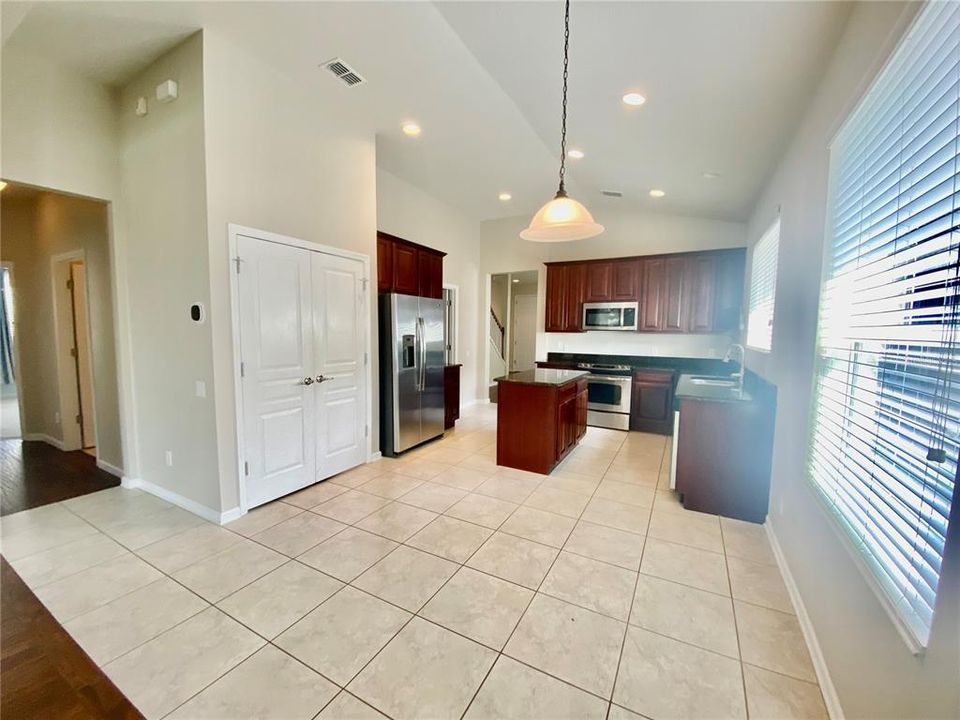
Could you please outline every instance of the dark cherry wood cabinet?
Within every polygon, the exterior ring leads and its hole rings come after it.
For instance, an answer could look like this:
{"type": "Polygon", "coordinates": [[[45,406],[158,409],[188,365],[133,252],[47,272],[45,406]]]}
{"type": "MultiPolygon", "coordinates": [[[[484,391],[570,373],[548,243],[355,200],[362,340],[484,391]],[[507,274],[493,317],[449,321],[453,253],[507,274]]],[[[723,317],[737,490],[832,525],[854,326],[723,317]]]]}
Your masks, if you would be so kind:
{"type": "Polygon", "coordinates": [[[712,332],[715,327],[717,276],[718,265],[716,256],[710,255],[705,255],[691,258],[688,264],[688,277],[687,286],[689,294],[688,319],[688,331],[695,333],[703,333],[712,332]]]}
{"type": "Polygon", "coordinates": [[[610,301],[629,301],[640,300],[640,260],[627,260],[612,263],[610,301]]]}
{"type": "Polygon", "coordinates": [[[674,375],[673,371],[647,370],[634,370],[632,382],[630,429],[645,432],[668,434],[672,431],[673,419],[674,375]]]}
{"type": "Polygon", "coordinates": [[[585,378],[578,378],[560,386],[506,381],[498,382],[497,464],[547,475],[575,446],[586,431],[587,403],[587,386],[585,378]]]}
{"type": "Polygon", "coordinates": [[[585,290],[586,268],[580,264],[562,264],[547,266],[545,330],[549,332],[580,332],[582,305],[585,290]]]}
{"type": "Polygon", "coordinates": [[[444,366],[444,395],[445,417],[444,428],[447,429],[453,428],[456,420],[460,418],[460,364],[454,364],[444,366]]]}
{"type": "Polygon", "coordinates": [[[615,259],[547,263],[546,332],[580,332],[582,302],[636,301],[639,306],[638,332],[695,333],[734,332],[739,330],[743,288],[745,249],[734,249],[615,259]]]}
{"type": "Polygon", "coordinates": [[[393,252],[394,242],[389,238],[378,232],[377,243],[377,271],[378,293],[384,293],[389,292],[393,285],[393,252]]]}
{"type": "Polygon", "coordinates": [[[585,265],[585,277],[586,285],[583,302],[605,302],[611,300],[612,290],[612,275],[614,263],[610,262],[596,262],[585,265]]]}
{"type": "Polygon", "coordinates": [[[389,234],[380,232],[377,239],[378,292],[407,294],[438,299],[442,298],[442,266],[444,253],[408,241],[389,234]]]}

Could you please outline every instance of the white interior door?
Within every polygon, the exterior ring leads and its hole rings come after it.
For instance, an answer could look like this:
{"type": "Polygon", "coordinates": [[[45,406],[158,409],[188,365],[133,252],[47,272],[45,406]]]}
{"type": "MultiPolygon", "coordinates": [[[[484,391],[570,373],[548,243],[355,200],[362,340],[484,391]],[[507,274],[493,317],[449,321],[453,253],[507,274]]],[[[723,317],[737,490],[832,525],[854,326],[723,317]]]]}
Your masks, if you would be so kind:
{"type": "Polygon", "coordinates": [[[317,456],[317,479],[325,478],[362,463],[366,455],[366,389],[365,346],[364,267],[362,261],[318,252],[312,254],[313,300],[313,332],[315,365],[318,382],[316,386],[317,410],[316,450],[317,456]]]}
{"type": "Polygon", "coordinates": [[[239,235],[237,245],[241,269],[238,279],[242,373],[244,452],[247,508],[251,508],[315,482],[316,448],[313,323],[312,300],[311,253],[305,250],[239,235]]]}
{"type": "Polygon", "coordinates": [[[89,317],[87,302],[88,293],[85,266],[84,262],[74,262],[70,265],[75,355],[78,386],[82,448],[94,448],[97,444],[95,422],[92,362],[90,342],[89,317]]]}
{"type": "Polygon", "coordinates": [[[517,371],[531,369],[535,367],[536,345],[537,295],[514,295],[512,318],[513,344],[511,363],[511,369],[517,371]]]}

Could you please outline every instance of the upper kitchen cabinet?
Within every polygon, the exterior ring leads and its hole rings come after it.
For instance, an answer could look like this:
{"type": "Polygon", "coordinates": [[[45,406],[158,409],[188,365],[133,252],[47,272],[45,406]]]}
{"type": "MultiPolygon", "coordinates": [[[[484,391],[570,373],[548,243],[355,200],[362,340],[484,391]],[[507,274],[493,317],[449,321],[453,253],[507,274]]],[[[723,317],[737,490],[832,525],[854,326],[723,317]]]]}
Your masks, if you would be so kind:
{"type": "Polygon", "coordinates": [[[585,264],[579,263],[551,264],[547,266],[545,331],[550,332],[581,332],[581,314],[587,276],[585,264]]]}
{"type": "Polygon", "coordinates": [[[547,264],[546,332],[580,332],[581,302],[639,302],[638,332],[693,333],[734,332],[739,329],[743,287],[745,249],[733,249],[606,260],[596,260],[547,264]]]}
{"type": "Polygon", "coordinates": [[[380,232],[377,238],[378,293],[397,293],[438,299],[442,298],[442,265],[444,253],[380,232]]]}

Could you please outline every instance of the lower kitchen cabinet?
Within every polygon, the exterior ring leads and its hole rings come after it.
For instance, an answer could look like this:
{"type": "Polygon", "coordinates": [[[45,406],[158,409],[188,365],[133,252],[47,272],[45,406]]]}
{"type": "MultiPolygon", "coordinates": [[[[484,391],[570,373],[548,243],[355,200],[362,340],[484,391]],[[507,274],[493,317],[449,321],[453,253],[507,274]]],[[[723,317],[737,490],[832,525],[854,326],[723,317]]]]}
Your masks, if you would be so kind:
{"type": "Polygon", "coordinates": [[[456,421],[460,416],[460,376],[461,364],[454,364],[444,366],[444,395],[445,415],[444,430],[449,429],[454,427],[456,421]]]}
{"type": "Polygon", "coordinates": [[[686,509],[760,523],[764,522],[768,509],[774,421],[775,413],[774,400],[754,400],[747,402],[716,402],[680,397],[678,429],[673,441],[676,445],[675,487],[686,509]]]}
{"type": "Polygon", "coordinates": [[[521,378],[529,373],[531,379],[541,370],[510,374],[510,380],[498,382],[497,464],[546,475],[574,449],[586,431],[587,407],[587,384],[584,376],[562,384],[545,384],[538,382],[524,382],[521,378]]]}
{"type": "Polygon", "coordinates": [[[674,373],[670,371],[661,371],[639,370],[634,372],[632,383],[630,423],[630,430],[663,434],[671,434],[673,425],[674,373]]]}

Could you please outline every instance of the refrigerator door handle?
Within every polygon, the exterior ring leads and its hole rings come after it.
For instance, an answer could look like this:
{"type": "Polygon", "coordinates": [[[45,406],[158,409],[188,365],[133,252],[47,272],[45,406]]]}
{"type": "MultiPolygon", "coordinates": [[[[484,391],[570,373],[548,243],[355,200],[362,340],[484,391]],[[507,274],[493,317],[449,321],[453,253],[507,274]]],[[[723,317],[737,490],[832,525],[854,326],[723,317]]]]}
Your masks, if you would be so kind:
{"type": "Polygon", "coordinates": [[[414,351],[414,355],[415,383],[415,387],[417,391],[422,391],[421,376],[421,358],[423,341],[419,319],[417,317],[414,327],[414,340],[415,344],[414,351]]]}
{"type": "Polygon", "coordinates": [[[421,343],[420,372],[420,387],[422,391],[425,388],[426,380],[426,363],[427,357],[425,335],[425,324],[423,318],[419,316],[418,323],[420,330],[421,343]]]}

